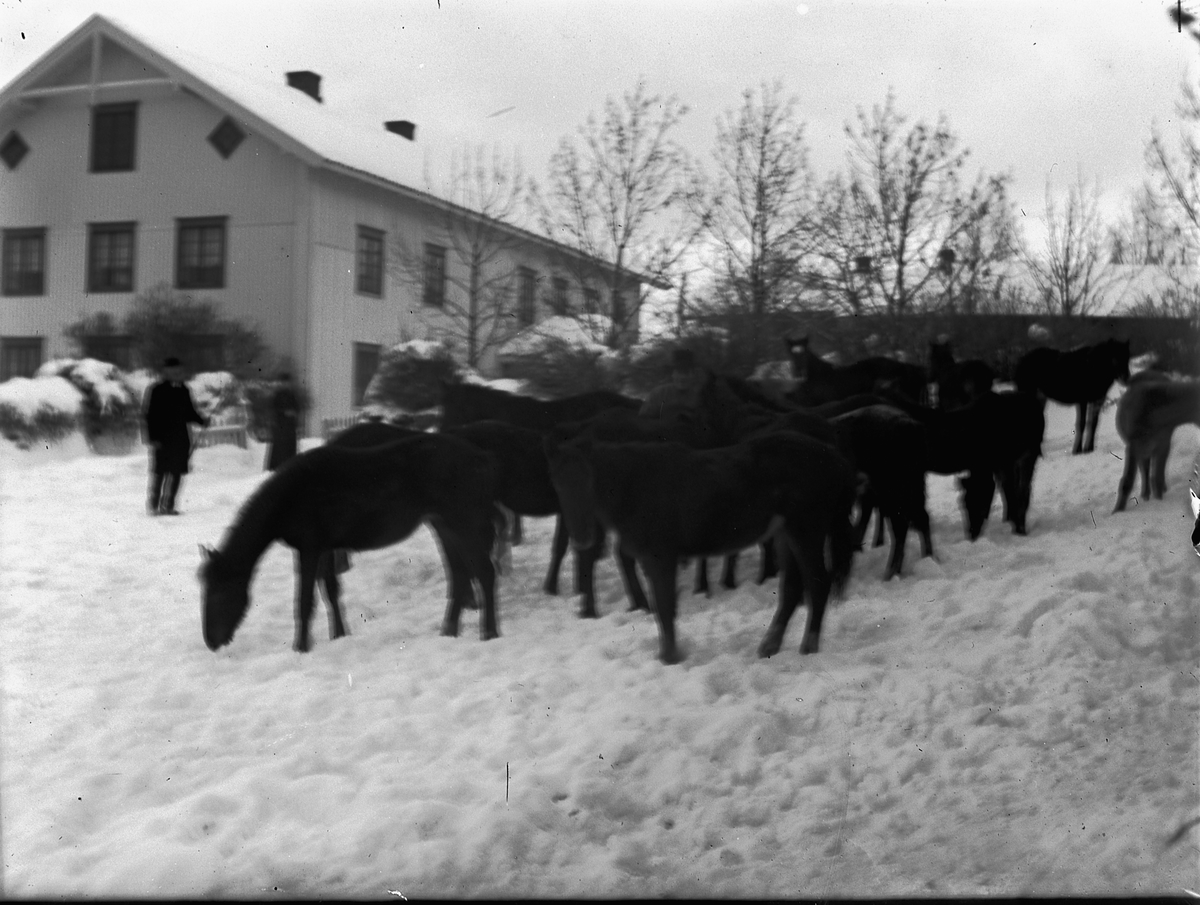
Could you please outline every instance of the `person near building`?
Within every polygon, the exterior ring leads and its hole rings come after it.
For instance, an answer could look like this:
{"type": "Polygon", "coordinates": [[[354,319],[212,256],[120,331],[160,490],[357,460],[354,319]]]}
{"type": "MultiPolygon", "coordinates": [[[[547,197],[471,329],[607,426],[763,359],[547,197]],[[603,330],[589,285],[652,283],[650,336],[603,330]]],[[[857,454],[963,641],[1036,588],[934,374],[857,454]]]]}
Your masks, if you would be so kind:
{"type": "Polygon", "coordinates": [[[145,442],[150,449],[151,469],[147,506],[150,515],[178,515],[176,505],[184,473],[188,473],[192,444],[190,424],[206,426],[208,421],[197,411],[189,389],[183,378],[183,368],[179,358],[169,357],[163,361],[160,378],[147,392],[143,413],[145,442]]]}

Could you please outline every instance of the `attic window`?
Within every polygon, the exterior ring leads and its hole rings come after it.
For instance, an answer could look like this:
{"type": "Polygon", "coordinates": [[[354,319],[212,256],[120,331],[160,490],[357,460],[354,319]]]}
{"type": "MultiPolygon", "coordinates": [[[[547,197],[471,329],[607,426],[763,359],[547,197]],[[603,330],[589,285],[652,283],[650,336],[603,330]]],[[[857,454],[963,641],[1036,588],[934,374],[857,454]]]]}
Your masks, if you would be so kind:
{"type": "Polygon", "coordinates": [[[11,131],[0,147],[0,155],[9,170],[14,170],[29,151],[28,145],[16,131],[11,131]]]}
{"type": "Polygon", "coordinates": [[[208,137],[209,142],[224,159],[228,159],[234,152],[246,136],[244,132],[232,119],[226,116],[208,137]]]}

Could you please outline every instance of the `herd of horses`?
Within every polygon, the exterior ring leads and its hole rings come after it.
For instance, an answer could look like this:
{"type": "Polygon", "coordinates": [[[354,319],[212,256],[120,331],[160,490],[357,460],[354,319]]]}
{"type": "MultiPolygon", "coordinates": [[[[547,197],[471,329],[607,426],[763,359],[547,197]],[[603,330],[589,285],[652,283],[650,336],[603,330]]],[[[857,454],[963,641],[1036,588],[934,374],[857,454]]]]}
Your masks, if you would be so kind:
{"type": "Polygon", "coordinates": [[[1079,406],[1074,453],[1091,452],[1099,408],[1115,380],[1129,384],[1117,411],[1117,428],[1129,446],[1116,509],[1123,509],[1139,467],[1145,496],[1162,496],[1171,432],[1178,423],[1200,423],[1200,382],[1129,374],[1130,343],[1110,340],[1069,352],[1036,348],[1017,363],[1014,390],[997,391],[991,369],[982,361],[955,362],[948,343],[933,343],[929,370],[880,357],[837,367],[817,357],[803,338],[786,340],[796,382],[787,393],[770,393],[751,381],[706,370],[695,409],[670,420],[641,417],[639,400],[605,390],[545,401],[471,383],[443,384],[441,425],[431,433],[377,420],[358,423],[280,467],[246,500],[218,549],[202,548],[202,633],[213,651],[229,643],[248,610],[254,568],[269,545],[278,539],[296,551],[296,651],[307,651],[317,585],[324,591],[333,639],[346,633],[338,598],[347,552],[387,548],[428,523],[442,550],[449,591],[442,635],[458,635],[461,609],[481,606],[480,637],[497,638],[496,574],[522,516],[557,518],[544,592],[557,594],[562,561],[573,546],[581,617],[596,617],[594,569],[611,545],[632,610],[652,611],[658,626],[660,659],[667,664],[681,659],[674,630],[679,565],[696,560],[696,591],[708,592],[707,558],[724,558],[723,585],[734,587],[738,553],[759,547],[759,583],[779,575],[778,605],[757,653],[766,658],[778,652],[795,607],[807,602],[809,613],[799,651],[816,653],[826,603],[843,589],[875,512],[877,547],[888,525],[892,539],[884,579],[902,575],[908,529],[920,535],[922,556],[933,554],[924,487],[928,472],[958,476],[966,535],[980,537],[999,486],[1005,521],[1025,535],[1035,466],[1041,453],[1046,398],[1079,406]]]}

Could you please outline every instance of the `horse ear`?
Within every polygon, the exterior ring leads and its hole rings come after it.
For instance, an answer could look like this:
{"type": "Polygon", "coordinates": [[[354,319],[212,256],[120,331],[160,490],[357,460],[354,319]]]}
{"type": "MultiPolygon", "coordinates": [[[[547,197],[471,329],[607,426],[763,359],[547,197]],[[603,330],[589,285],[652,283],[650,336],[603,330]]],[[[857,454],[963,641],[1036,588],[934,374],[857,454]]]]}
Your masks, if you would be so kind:
{"type": "Polygon", "coordinates": [[[202,563],[207,563],[213,556],[216,552],[214,548],[203,544],[199,545],[202,563]]]}

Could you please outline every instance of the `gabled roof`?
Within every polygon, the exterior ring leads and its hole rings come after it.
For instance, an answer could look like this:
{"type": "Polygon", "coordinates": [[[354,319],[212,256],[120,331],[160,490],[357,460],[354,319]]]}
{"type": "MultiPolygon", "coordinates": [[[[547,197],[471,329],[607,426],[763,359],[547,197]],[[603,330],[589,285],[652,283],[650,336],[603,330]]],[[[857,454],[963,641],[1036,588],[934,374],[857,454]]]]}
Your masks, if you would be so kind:
{"type": "MultiPolygon", "coordinates": [[[[386,130],[382,122],[370,123],[331,103],[322,103],[286,84],[283,72],[256,73],[238,70],[196,54],[189,49],[143,35],[109,17],[94,14],[0,90],[0,124],[11,119],[15,107],[59,94],[109,92],[112,88],[162,85],[188,90],[233,117],[247,132],[259,135],[313,167],[326,169],[443,208],[459,208],[455,203],[415,187],[425,183],[422,146],[386,130]]],[[[588,256],[532,231],[509,225],[516,234],[573,258],[587,260],[588,256]]],[[[418,123],[418,138],[425,127],[418,123]]]]}

